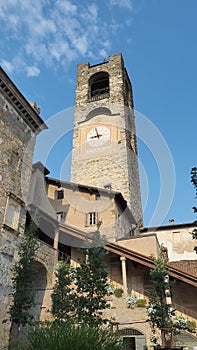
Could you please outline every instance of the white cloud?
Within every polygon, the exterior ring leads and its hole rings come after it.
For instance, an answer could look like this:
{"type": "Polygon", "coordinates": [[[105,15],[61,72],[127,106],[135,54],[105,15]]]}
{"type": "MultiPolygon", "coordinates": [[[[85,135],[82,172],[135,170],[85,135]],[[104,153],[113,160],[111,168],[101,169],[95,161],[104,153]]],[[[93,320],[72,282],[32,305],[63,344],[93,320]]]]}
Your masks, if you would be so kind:
{"type": "Polygon", "coordinates": [[[12,73],[14,69],[14,65],[10,62],[6,60],[3,59],[0,63],[0,64],[6,72],[11,73],[12,73]]]}
{"type": "Polygon", "coordinates": [[[108,56],[108,54],[106,50],[105,49],[101,49],[99,53],[100,53],[100,55],[103,59],[104,61],[104,59],[107,60],[108,56]]]}
{"type": "Polygon", "coordinates": [[[94,4],[90,4],[92,5],[88,6],[88,10],[90,14],[92,17],[92,21],[96,21],[97,19],[98,13],[98,9],[96,5],[94,4]]]}
{"type": "MultiPolygon", "coordinates": [[[[70,0],[34,0],[33,5],[31,0],[8,0],[4,1],[0,1],[1,36],[0,50],[0,55],[3,55],[5,69],[11,73],[14,62],[14,71],[21,70],[26,67],[26,72],[29,77],[38,75],[42,63],[48,67],[67,66],[69,62],[82,56],[86,58],[102,56],[108,52],[111,45],[111,38],[116,35],[115,30],[120,29],[119,24],[109,17],[103,19],[99,12],[100,1],[95,0],[91,4],[85,1],[70,0]],[[6,51],[1,48],[8,47],[6,57],[6,51]],[[11,59],[6,61],[8,54],[11,59]]],[[[110,2],[106,7],[110,4],[114,6],[123,6],[132,10],[132,5],[130,0],[109,0],[110,2]]]]}
{"type": "Polygon", "coordinates": [[[26,67],[27,77],[35,77],[39,75],[40,73],[40,69],[34,66],[28,66],[26,67]]]}
{"type": "Polygon", "coordinates": [[[86,54],[88,46],[88,40],[86,36],[87,35],[83,35],[76,38],[73,38],[73,43],[76,49],[79,53],[79,54],[84,56],[86,54]]]}
{"type": "Polygon", "coordinates": [[[77,14],[77,6],[71,3],[71,1],[63,0],[59,0],[57,1],[56,2],[56,7],[58,7],[60,11],[66,14],[70,14],[75,15],[77,14]]]}
{"type": "Polygon", "coordinates": [[[133,9],[132,1],[130,0],[110,0],[110,5],[113,6],[117,6],[126,8],[130,10],[134,10],[133,9]]]}

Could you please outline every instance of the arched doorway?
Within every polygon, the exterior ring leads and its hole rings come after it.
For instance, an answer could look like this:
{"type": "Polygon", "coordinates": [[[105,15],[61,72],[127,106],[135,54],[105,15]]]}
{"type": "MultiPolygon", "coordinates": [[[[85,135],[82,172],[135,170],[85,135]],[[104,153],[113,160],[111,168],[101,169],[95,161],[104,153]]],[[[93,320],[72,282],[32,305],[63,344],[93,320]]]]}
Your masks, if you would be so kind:
{"type": "Polygon", "coordinates": [[[124,350],[142,350],[145,348],[146,344],[146,339],[145,335],[138,330],[136,329],[131,328],[127,328],[119,331],[121,338],[123,338],[124,350]]]}
{"type": "Polygon", "coordinates": [[[45,296],[47,283],[47,271],[44,265],[41,263],[37,261],[34,262],[35,269],[36,271],[32,281],[32,289],[34,290],[35,294],[34,301],[35,303],[33,308],[32,309],[32,313],[34,317],[34,321],[40,321],[40,318],[43,306],[43,301],[45,296]]]}
{"type": "MultiPolygon", "coordinates": [[[[29,311],[28,309],[29,313],[33,316],[33,321],[40,321],[40,316],[42,311],[43,301],[46,292],[47,280],[47,271],[44,265],[37,261],[34,261],[33,264],[35,268],[35,273],[31,276],[29,276],[29,282],[31,282],[31,289],[35,292],[34,295],[34,305],[29,311]]],[[[20,325],[20,328],[16,323],[12,323],[12,325],[10,331],[10,338],[9,342],[13,349],[17,346],[18,342],[20,344],[25,344],[29,326],[27,325],[24,326],[20,325]]]]}

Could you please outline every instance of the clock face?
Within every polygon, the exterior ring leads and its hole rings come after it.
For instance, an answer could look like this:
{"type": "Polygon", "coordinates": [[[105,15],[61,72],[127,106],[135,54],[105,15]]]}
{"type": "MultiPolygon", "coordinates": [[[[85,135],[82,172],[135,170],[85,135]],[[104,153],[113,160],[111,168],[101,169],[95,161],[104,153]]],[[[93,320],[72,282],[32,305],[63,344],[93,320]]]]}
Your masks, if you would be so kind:
{"type": "Polygon", "coordinates": [[[100,146],[104,144],[109,140],[110,136],[110,131],[107,127],[99,125],[90,130],[87,136],[87,140],[88,144],[94,147],[100,146]]]}

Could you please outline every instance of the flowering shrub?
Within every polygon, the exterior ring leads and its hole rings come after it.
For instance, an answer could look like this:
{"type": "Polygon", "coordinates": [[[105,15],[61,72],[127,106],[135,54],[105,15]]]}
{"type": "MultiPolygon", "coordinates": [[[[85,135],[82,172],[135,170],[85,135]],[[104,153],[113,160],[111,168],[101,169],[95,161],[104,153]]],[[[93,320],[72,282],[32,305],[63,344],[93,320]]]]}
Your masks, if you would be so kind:
{"type": "Polygon", "coordinates": [[[114,292],[116,288],[114,285],[108,285],[107,288],[107,294],[108,296],[114,294],[114,292]]]}
{"type": "Polygon", "coordinates": [[[136,306],[137,298],[135,295],[129,295],[128,297],[127,295],[126,301],[127,307],[130,308],[134,308],[136,306]]]}
{"type": "Polygon", "coordinates": [[[173,323],[176,328],[181,329],[187,329],[187,320],[183,317],[179,317],[175,318],[175,319],[173,323]]]}
{"type": "Polygon", "coordinates": [[[196,326],[196,325],[195,321],[189,321],[187,320],[183,317],[179,317],[175,318],[174,322],[174,326],[179,329],[186,329],[191,332],[195,330],[196,326]]]}
{"type": "Polygon", "coordinates": [[[156,310],[157,312],[156,307],[152,304],[148,304],[148,306],[146,308],[149,318],[150,317],[156,314],[156,310]]]}

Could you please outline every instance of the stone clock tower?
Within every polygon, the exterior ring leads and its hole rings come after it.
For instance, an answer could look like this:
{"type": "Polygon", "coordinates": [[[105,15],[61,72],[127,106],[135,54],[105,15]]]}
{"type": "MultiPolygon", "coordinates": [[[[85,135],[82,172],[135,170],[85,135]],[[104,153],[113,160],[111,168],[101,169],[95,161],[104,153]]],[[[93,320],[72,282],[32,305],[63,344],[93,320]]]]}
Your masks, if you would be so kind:
{"type": "Polygon", "coordinates": [[[78,65],[74,124],[73,147],[72,160],[71,181],[73,182],[121,192],[130,208],[135,219],[139,226],[142,224],[142,215],[140,189],[137,154],[136,137],[134,117],[132,87],[127,72],[124,66],[124,62],[121,54],[110,55],[108,62],[91,66],[87,63],[78,65]]]}

